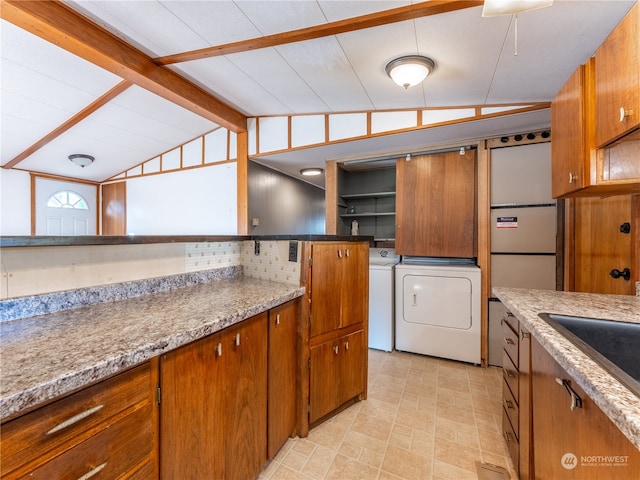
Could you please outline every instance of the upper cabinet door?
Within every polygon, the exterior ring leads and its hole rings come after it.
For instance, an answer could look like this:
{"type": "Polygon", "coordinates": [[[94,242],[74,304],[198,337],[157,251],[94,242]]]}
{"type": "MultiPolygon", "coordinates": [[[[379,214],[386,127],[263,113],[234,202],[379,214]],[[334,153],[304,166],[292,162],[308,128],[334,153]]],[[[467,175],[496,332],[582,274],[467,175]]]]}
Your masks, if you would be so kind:
{"type": "Polygon", "coordinates": [[[311,336],[334,330],[340,327],[340,321],[342,286],[342,263],[344,253],[341,245],[333,243],[314,243],[312,247],[311,290],[311,336]]]}
{"type": "Polygon", "coordinates": [[[358,243],[353,243],[344,245],[345,256],[342,259],[342,275],[341,294],[342,298],[341,305],[341,318],[340,327],[345,327],[356,323],[365,322],[368,318],[368,296],[363,300],[366,291],[368,292],[369,271],[368,267],[369,253],[366,244],[358,243]]]}
{"type": "Polygon", "coordinates": [[[476,256],[476,150],[467,150],[462,156],[459,151],[412,157],[408,160],[399,158],[396,165],[396,252],[401,255],[451,257],[471,258],[476,256]]]}
{"type": "Polygon", "coordinates": [[[603,146],[615,140],[640,126],[640,6],[637,2],[632,9],[597,50],[595,54],[596,64],[596,105],[597,127],[596,138],[598,147],[603,146]]]}
{"type": "Polygon", "coordinates": [[[586,64],[579,67],[571,76],[555,97],[551,106],[551,122],[553,134],[552,149],[552,197],[557,198],[576,191],[588,186],[590,182],[589,155],[589,144],[587,136],[593,129],[590,116],[591,112],[589,106],[593,104],[591,100],[593,73],[593,59],[586,64]]]}

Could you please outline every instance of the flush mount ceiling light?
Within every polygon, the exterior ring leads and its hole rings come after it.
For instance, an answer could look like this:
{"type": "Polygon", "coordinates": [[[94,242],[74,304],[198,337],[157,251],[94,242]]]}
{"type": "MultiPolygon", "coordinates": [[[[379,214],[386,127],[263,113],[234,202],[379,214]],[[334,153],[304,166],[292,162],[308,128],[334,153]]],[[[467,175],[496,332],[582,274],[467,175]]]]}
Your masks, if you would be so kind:
{"type": "Polygon", "coordinates": [[[553,4],[553,0],[485,0],[483,10],[482,16],[487,17],[505,15],[511,15],[520,13],[531,10],[547,7],[553,4]]]}
{"type": "Polygon", "coordinates": [[[321,168],[305,168],[300,170],[300,173],[304,176],[314,176],[319,175],[323,173],[323,169],[321,168]]]}
{"type": "Polygon", "coordinates": [[[85,154],[72,154],[67,157],[71,162],[83,168],[93,163],[95,159],[93,156],[85,154]]]}
{"type": "Polygon", "coordinates": [[[385,68],[388,75],[394,82],[405,89],[418,84],[424,80],[435,68],[435,64],[433,60],[424,56],[414,55],[410,55],[397,58],[388,63],[385,68]]]}

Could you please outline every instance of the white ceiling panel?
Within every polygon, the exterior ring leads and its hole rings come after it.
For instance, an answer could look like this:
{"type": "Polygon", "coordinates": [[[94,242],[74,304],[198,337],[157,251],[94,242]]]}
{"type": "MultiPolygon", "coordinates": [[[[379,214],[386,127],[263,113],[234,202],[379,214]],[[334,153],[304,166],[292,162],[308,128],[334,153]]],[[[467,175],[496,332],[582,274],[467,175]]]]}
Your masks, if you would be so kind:
{"type": "Polygon", "coordinates": [[[234,2],[243,12],[246,16],[256,27],[262,35],[270,35],[326,23],[327,21],[322,11],[316,1],[301,1],[263,0],[259,1],[245,0],[234,2]]]}
{"type": "Polygon", "coordinates": [[[332,0],[322,1],[318,2],[328,21],[333,22],[386,10],[393,9],[409,5],[413,3],[420,3],[417,1],[390,1],[386,0],[364,1],[343,0],[339,1],[332,0]]]}

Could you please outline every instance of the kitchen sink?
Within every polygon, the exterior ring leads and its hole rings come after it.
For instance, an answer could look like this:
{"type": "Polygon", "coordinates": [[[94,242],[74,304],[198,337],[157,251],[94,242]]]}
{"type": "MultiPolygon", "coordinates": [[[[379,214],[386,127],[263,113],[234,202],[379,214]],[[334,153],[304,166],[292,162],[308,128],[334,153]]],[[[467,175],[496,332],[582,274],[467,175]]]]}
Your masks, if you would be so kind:
{"type": "Polygon", "coordinates": [[[640,397],[640,324],[602,319],[564,315],[549,313],[540,313],[539,316],[593,360],[623,384],[637,396],[640,397]]]}

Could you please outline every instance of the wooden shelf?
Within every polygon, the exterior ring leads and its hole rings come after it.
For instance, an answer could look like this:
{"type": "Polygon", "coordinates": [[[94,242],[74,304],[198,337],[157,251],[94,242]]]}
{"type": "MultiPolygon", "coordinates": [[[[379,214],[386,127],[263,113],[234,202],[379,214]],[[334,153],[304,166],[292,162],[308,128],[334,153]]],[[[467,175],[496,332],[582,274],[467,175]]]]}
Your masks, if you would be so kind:
{"type": "Polygon", "coordinates": [[[341,195],[342,199],[347,199],[370,198],[391,197],[396,195],[396,191],[385,191],[383,192],[374,192],[355,194],[345,194],[341,195]]]}
{"type": "Polygon", "coordinates": [[[391,216],[395,216],[395,212],[367,212],[365,213],[354,213],[340,214],[341,219],[342,218],[347,218],[368,217],[391,216]]]}

